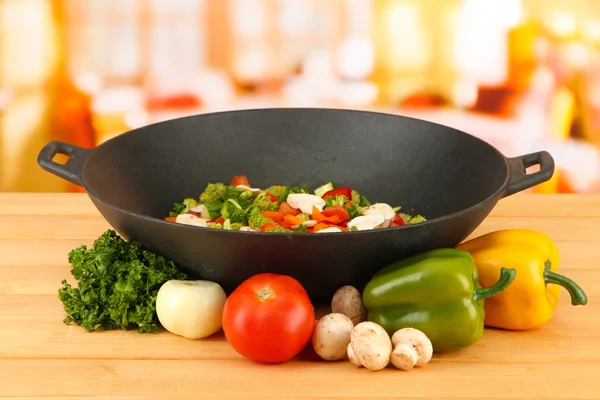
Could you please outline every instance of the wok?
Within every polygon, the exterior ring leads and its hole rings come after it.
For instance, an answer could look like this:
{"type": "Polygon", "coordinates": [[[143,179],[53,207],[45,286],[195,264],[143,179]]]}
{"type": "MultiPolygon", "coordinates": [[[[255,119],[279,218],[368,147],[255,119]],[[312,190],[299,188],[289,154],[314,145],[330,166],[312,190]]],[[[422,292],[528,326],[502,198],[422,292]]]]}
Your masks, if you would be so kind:
{"type": "Polygon", "coordinates": [[[310,108],[278,108],[232,111],[196,115],[154,124],[130,131],[107,141],[92,150],[56,141],[49,142],[39,153],[38,163],[45,170],[83,187],[101,214],[124,239],[135,239],[148,249],[162,255],[196,278],[217,281],[229,293],[245,279],[257,273],[272,272],[291,275],[300,281],[314,300],[329,299],[337,288],[348,283],[361,289],[375,272],[391,262],[430,249],[455,246],[472,233],[501,199],[550,179],[554,171],[553,157],[544,151],[508,159],[491,145],[466,133],[444,126],[407,117],[363,111],[310,108]],[[300,185],[307,183],[313,189],[329,181],[350,186],[362,193],[372,202],[383,202],[402,207],[404,212],[422,214],[429,220],[425,223],[385,229],[341,233],[297,234],[224,231],[172,223],[163,220],[174,204],[186,197],[198,197],[208,182],[228,182],[235,175],[247,175],[253,187],[264,188],[273,184],[300,185]],[[52,161],[56,152],[70,156],[65,165],[52,161]],[[528,174],[526,168],[539,164],[539,171],[528,174]]]}

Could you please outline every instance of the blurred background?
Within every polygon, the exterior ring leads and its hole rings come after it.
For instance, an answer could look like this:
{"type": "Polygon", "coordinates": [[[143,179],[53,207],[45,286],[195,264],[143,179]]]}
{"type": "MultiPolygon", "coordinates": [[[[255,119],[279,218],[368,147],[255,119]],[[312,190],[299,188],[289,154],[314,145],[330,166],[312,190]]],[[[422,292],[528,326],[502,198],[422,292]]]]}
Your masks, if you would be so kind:
{"type": "Polygon", "coordinates": [[[41,170],[35,161],[41,146],[54,139],[92,148],[112,137],[153,122],[192,114],[243,108],[303,106],[366,109],[411,116],[452,126],[484,139],[510,157],[545,148],[553,154],[558,168],[553,180],[534,189],[537,193],[600,193],[600,0],[142,0],[0,0],[0,191],[77,191],[76,187],[41,170]]]}

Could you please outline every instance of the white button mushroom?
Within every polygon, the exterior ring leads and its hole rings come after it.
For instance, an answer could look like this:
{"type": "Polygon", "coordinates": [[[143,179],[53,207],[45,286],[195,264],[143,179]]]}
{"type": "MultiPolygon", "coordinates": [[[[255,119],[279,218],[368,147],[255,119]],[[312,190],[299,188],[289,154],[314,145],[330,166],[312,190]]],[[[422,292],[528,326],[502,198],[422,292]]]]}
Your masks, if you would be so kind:
{"type": "Polygon", "coordinates": [[[363,366],[368,369],[374,371],[382,370],[389,364],[392,351],[392,343],[389,336],[382,326],[369,321],[358,323],[353,329],[351,335],[351,341],[347,348],[347,353],[351,362],[358,367],[363,366]]]}
{"type": "Polygon", "coordinates": [[[241,192],[250,191],[253,193],[258,193],[262,192],[262,189],[258,188],[251,188],[245,185],[238,185],[237,184],[236,189],[241,192]]]}
{"type": "Polygon", "coordinates": [[[184,214],[179,214],[176,218],[176,223],[179,223],[183,224],[203,227],[207,227],[208,225],[208,220],[203,218],[200,218],[192,214],[186,213],[184,214]]]}
{"type": "Polygon", "coordinates": [[[396,218],[396,214],[392,207],[385,203],[375,203],[370,206],[361,212],[362,215],[370,215],[379,214],[383,216],[386,221],[390,221],[396,218]]]}
{"type": "Polygon", "coordinates": [[[310,194],[300,193],[293,193],[288,195],[287,200],[288,204],[293,208],[300,209],[302,212],[310,215],[314,206],[320,211],[322,211],[325,205],[325,200],[318,196],[310,194]]]}
{"type": "Polygon", "coordinates": [[[329,227],[317,231],[316,233],[331,233],[342,232],[342,230],[336,227],[329,227]]]}
{"type": "Polygon", "coordinates": [[[343,314],[350,318],[354,325],[366,321],[367,310],[362,299],[361,293],[354,287],[350,285],[346,285],[341,287],[334,293],[331,304],[332,312],[343,314]]]}
{"type": "Polygon", "coordinates": [[[367,230],[374,229],[380,226],[385,222],[385,217],[381,214],[372,214],[370,215],[358,216],[351,220],[348,224],[349,228],[355,227],[359,230],[367,230]]]}
{"type": "Polygon", "coordinates": [[[321,318],[317,323],[314,329],[311,342],[315,353],[325,360],[340,360],[346,358],[347,354],[347,347],[351,340],[351,335],[354,324],[347,316],[339,313],[330,313],[321,318]]]}
{"type": "MultiPolygon", "coordinates": [[[[433,353],[433,348],[432,343],[425,333],[415,328],[404,328],[395,332],[391,338],[397,360],[408,358],[412,359],[416,355],[417,356],[413,366],[420,367],[426,364],[431,360],[433,353]],[[414,354],[408,349],[410,348],[414,349],[414,354]]],[[[408,367],[408,365],[403,366],[408,367]]]]}
{"type": "Polygon", "coordinates": [[[156,300],[156,311],[160,323],[167,331],[191,339],[201,339],[216,333],[221,327],[222,315],[226,299],[226,294],[220,285],[214,282],[201,280],[192,281],[170,280],[162,285],[158,292],[156,300]]]}

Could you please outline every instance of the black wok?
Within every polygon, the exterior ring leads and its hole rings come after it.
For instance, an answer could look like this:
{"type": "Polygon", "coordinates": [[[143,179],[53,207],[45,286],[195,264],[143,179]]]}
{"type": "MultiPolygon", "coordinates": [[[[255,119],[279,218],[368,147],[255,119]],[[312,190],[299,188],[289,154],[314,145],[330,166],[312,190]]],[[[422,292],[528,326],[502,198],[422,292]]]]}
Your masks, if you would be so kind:
{"type": "Polygon", "coordinates": [[[400,116],[361,111],[293,108],[232,111],[191,116],[142,127],[116,137],[93,149],[86,149],[55,141],[45,145],[37,158],[43,169],[83,187],[101,214],[124,238],[137,240],[149,249],[172,260],[194,277],[219,282],[228,293],[245,279],[255,274],[267,271],[291,275],[303,284],[313,299],[330,299],[335,290],[346,283],[361,288],[377,270],[395,260],[434,248],[455,246],[476,229],[500,199],[548,180],[554,173],[554,159],[545,151],[508,159],[489,144],[463,132],[437,124],[400,116]],[[419,213],[428,218],[428,222],[395,228],[343,233],[295,234],[224,231],[171,223],[163,220],[174,203],[186,197],[198,197],[208,182],[228,182],[235,175],[247,175],[255,188],[276,184],[300,185],[308,182],[312,189],[331,180],[338,185],[348,185],[365,194],[370,201],[403,206],[403,211],[419,213]],[[71,157],[65,165],[51,161],[57,152],[71,157]],[[527,175],[525,168],[539,164],[539,171],[527,175]]]}

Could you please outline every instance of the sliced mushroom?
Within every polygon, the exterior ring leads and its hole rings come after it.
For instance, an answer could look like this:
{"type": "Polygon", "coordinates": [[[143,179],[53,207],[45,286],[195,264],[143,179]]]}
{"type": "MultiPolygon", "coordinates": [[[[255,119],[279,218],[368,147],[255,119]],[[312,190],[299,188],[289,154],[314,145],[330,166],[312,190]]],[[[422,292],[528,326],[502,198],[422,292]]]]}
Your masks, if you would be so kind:
{"type": "Polygon", "coordinates": [[[208,209],[205,205],[201,204],[190,209],[190,212],[196,213],[201,215],[202,218],[205,219],[209,220],[211,217],[210,213],[208,209]]]}
{"type": "Polygon", "coordinates": [[[300,193],[293,193],[288,195],[287,199],[287,203],[292,207],[301,210],[302,212],[310,215],[314,206],[320,211],[322,211],[325,205],[325,200],[318,196],[310,194],[300,193]]]}
{"type": "Polygon", "coordinates": [[[342,230],[336,227],[328,227],[330,228],[325,228],[317,231],[316,233],[327,233],[342,232],[342,230]]]}
{"type": "Polygon", "coordinates": [[[208,227],[208,220],[203,218],[200,218],[192,214],[187,213],[183,214],[179,214],[176,218],[176,221],[174,222],[189,225],[204,227],[208,227]]]}
{"type": "Polygon", "coordinates": [[[370,215],[358,216],[351,220],[348,224],[348,228],[355,227],[359,230],[367,230],[374,229],[380,226],[385,222],[385,217],[381,214],[372,214],[370,215]]]}
{"type": "Polygon", "coordinates": [[[262,189],[258,188],[251,188],[245,185],[238,185],[237,184],[236,189],[241,192],[250,191],[253,193],[258,193],[262,192],[262,189]]]}
{"type": "Polygon", "coordinates": [[[314,227],[318,222],[315,220],[310,220],[306,221],[303,221],[302,224],[303,225],[307,227],[314,227]]]}
{"type": "Polygon", "coordinates": [[[396,214],[391,206],[385,203],[375,203],[370,206],[361,212],[362,215],[370,215],[379,214],[383,216],[386,221],[390,221],[396,218],[396,214]]]}

